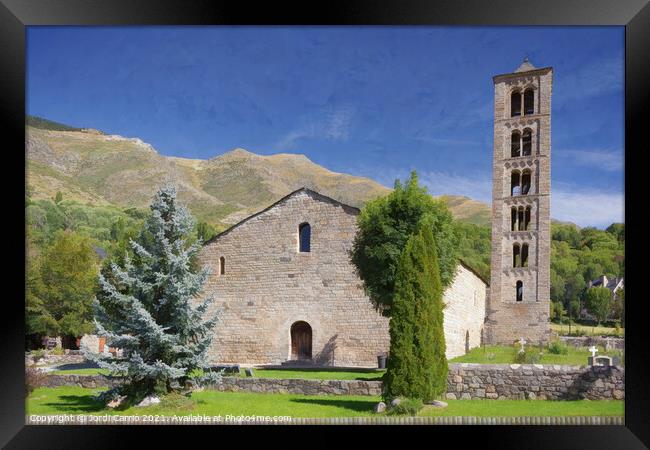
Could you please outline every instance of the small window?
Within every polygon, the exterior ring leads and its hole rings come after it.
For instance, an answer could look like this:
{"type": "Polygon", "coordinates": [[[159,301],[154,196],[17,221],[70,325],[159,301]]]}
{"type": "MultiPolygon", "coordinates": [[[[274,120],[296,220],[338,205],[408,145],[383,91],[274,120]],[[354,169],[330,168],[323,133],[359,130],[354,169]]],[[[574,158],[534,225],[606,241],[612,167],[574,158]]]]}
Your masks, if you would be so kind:
{"type": "Polygon", "coordinates": [[[303,223],[299,225],[299,252],[310,252],[310,242],[311,228],[308,223],[303,223]]]}
{"type": "Polygon", "coordinates": [[[219,274],[221,275],[225,275],[225,257],[221,256],[219,262],[219,274]]]}
{"type": "Polygon", "coordinates": [[[523,282],[521,281],[517,281],[516,284],[516,300],[517,302],[521,302],[523,299],[523,282]]]}
{"type": "Polygon", "coordinates": [[[516,231],[517,229],[517,209],[516,207],[512,207],[511,210],[511,231],[516,231]]]}
{"type": "Polygon", "coordinates": [[[524,93],[524,114],[528,115],[533,114],[534,114],[534,90],[532,89],[527,89],[524,93]]]}
{"type": "Polygon", "coordinates": [[[511,94],[511,116],[513,117],[522,115],[521,114],[521,93],[518,91],[516,91],[511,94]]]}
{"type": "Polygon", "coordinates": [[[519,207],[518,210],[518,231],[523,231],[525,230],[524,215],[524,209],[523,207],[519,207]]]}

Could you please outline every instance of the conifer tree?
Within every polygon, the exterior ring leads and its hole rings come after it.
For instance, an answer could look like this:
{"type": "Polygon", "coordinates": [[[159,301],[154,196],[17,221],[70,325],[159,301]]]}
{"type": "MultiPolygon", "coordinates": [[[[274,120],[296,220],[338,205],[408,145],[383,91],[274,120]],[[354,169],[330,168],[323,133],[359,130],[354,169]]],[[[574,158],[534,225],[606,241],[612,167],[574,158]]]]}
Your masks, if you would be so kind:
{"type": "MultiPolygon", "coordinates": [[[[177,203],[175,187],[168,185],[158,191],[150,207],[151,212],[137,238],[129,242],[134,256],[125,255],[123,264],[113,263],[105,274],[100,274],[100,291],[96,299],[96,325],[99,335],[106,337],[106,345],[123,349],[123,358],[111,358],[86,352],[89,358],[95,360],[101,367],[110,369],[112,374],[126,376],[127,383],[109,393],[109,398],[123,393],[132,402],[152,393],[166,393],[183,388],[190,375],[198,370],[207,368],[206,354],[212,339],[212,329],[216,323],[217,317],[205,318],[208,307],[213,299],[212,295],[201,301],[194,298],[201,292],[208,275],[207,267],[197,271],[192,270],[194,257],[201,246],[200,242],[192,242],[190,234],[194,227],[194,220],[185,208],[177,203]]],[[[212,371],[205,378],[214,378],[212,371]]]]}
{"type": "Polygon", "coordinates": [[[400,258],[396,273],[393,307],[390,323],[390,350],[384,382],[383,396],[387,400],[397,397],[417,398],[427,402],[432,400],[446,391],[447,365],[443,324],[443,312],[442,289],[437,253],[429,217],[425,217],[421,222],[418,231],[409,238],[400,258]]]}

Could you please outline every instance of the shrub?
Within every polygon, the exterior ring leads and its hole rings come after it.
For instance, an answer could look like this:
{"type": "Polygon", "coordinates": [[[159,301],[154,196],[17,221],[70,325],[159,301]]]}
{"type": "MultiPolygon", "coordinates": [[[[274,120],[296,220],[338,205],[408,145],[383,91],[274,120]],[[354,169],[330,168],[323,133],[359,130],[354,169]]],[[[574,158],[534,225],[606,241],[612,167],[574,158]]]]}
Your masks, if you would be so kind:
{"type": "Polygon", "coordinates": [[[34,389],[40,386],[43,382],[46,376],[46,375],[43,371],[36,369],[28,368],[30,369],[26,369],[25,378],[26,398],[32,393],[34,389]]]}
{"type": "Polygon", "coordinates": [[[33,358],[35,363],[37,362],[45,356],[45,350],[43,349],[32,350],[31,354],[33,358]]]}
{"type": "Polygon", "coordinates": [[[533,349],[527,349],[523,352],[519,349],[515,349],[515,353],[513,359],[513,363],[524,364],[535,364],[541,362],[541,353],[537,352],[533,349]]]}
{"type": "Polygon", "coordinates": [[[567,355],[568,353],[568,348],[562,341],[558,340],[551,342],[548,348],[549,353],[561,355],[567,355]]]}
{"type": "Polygon", "coordinates": [[[61,356],[59,355],[63,355],[65,353],[64,349],[60,346],[58,346],[51,350],[51,354],[61,356]]]}
{"type": "Polygon", "coordinates": [[[390,407],[387,415],[402,415],[415,416],[423,408],[423,404],[422,400],[413,398],[401,398],[399,404],[395,406],[390,407]]]}
{"type": "Polygon", "coordinates": [[[570,336],[574,336],[578,337],[585,336],[586,332],[581,328],[577,327],[570,333],[570,336]]]}

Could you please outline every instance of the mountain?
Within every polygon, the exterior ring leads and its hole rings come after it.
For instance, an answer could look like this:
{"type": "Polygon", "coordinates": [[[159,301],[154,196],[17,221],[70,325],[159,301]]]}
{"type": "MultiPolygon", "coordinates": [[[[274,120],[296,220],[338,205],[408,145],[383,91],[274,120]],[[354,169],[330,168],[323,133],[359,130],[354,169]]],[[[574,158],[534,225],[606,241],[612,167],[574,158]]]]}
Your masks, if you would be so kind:
{"type": "MultiPolygon", "coordinates": [[[[299,154],[278,154],[263,156],[238,148],[208,160],[168,157],[158,154],[154,148],[139,139],[105,134],[97,130],[76,128],[39,118],[28,117],[26,132],[27,182],[29,195],[34,199],[55,197],[57,191],[61,191],[65,198],[95,205],[113,205],[121,207],[147,207],[158,186],[170,180],[178,186],[179,197],[199,219],[212,223],[222,228],[266,207],[292,191],[304,186],[351,205],[359,207],[369,200],[389,193],[390,189],[370,179],[330,171],[299,154]]],[[[473,223],[485,225],[490,223],[490,206],[465,197],[444,196],[456,218],[473,223]]]]}

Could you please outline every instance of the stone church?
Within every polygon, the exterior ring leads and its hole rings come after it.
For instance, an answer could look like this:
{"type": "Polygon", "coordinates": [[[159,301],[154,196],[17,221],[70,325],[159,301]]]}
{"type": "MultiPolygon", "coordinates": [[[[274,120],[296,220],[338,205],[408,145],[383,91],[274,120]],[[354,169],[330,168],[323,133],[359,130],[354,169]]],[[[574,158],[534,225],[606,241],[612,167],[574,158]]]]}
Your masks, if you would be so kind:
{"type": "MultiPolygon", "coordinates": [[[[358,209],[303,187],[226,230],[206,243],[199,256],[201,263],[212,267],[204,292],[215,292],[214,311],[220,314],[209,356],[212,363],[275,364],[299,360],[327,366],[377,367],[377,356],[389,350],[389,321],[376,312],[365,293],[349,257],[356,231],[358,209]]],[[[515,72],[494,77],[495,101],[493,174],[491,287],[468,267],[459,264],[453,282],[445,291],[444,330],[448,358],[459,356],[482,343],[511,343],[522,336],[531,342],[549,338],[550,174],[550,104],[552,68],[537,69],[526,60],[515,72]]]]}

